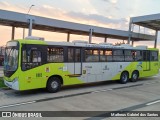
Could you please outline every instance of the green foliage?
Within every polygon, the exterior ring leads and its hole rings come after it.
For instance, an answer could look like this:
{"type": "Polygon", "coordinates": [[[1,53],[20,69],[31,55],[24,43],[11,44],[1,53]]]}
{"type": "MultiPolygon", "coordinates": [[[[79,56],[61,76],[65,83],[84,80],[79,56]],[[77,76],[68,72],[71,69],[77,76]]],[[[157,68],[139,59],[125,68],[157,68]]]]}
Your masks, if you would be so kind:
{"type": "Polygon", "coordinates": [[[2,77],[0,77],[0,88],[5,87],[6,87],[4,84],[4,82],[2,77]]]}

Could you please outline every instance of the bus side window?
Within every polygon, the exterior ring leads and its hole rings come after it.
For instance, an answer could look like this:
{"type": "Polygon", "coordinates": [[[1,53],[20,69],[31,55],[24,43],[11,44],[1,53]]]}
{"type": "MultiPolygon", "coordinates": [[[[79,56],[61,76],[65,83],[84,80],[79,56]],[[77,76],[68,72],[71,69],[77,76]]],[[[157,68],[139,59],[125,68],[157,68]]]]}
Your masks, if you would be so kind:
{"type": "Polygon", "coordinates": [[[68,62],[74,62],[74,49],[72,48],[68,48],[68,62]]]}
{"type": "Polygon", "coordinates": [[[41,52],[39,51],[32,51],[32,55],[31,58],[33,63],[37,62],[41,62],[41,52]]]}
{"type": "Polygon", "coordinates": [[[77,48],[76,50],[75,48],[75,62],[80,62],[81,60],[81,49],[77,48]]]}
{"type": "Polygon", "coordinates": [[[131,50],[124,50],[125,57],[125,61],[128,62],[134,61],[133,60],[133,58],[131,50]]]}
{"type": "Polygon", "coordinates": [[[142,55],[143,57],[142,51],[134,51],[134,60],[137,61],[142,61],[143,59],[142,55]]]}
{"type": "Polygon", "coordinates": [[[63,62],[64,61],[64,57],[63,52],[64,52],[63,48],[52,47],[48,47],[47,58],[47,62],[52,62],[50,63],[55,62],[63,62]]]}
{"type": "Polygon", "coordinates": [[[22,70],[27,70],[38,66],[41,65],[41,61],[42,57],[41,55],[42,55],[40,51],[36,50],[23,50],[22,54],[23,52],[22,63],[22,70]]]}
{"type": "Polygon", "coordinates": [[[107,57],[105,55],[105,50],[100,50],[100,62],[106,62],[107,61],[107,57]]]}
{"type": "Polygon", "coordinates": [[[156,51],[151,51],[151,61],[158,61],[158,52],[156,51]]]}
{"type": "Polygon", "coordinates": [[[150,52],[148,51],[143,51],[143,61],[150,61],[150,52]]]}
{"type": "Polygon", "coordinates": [[[112,54],[113,56],[113,51],[111,50],[106,50],[105,53],[106,57],[107,55],[107,60],[108,62],[112,62],[113,61],[113,57],[112,54]]]}
{"type": "Polygon", "coordinates": [[[124,61],[124,54],[123,50],[114,50],[113,53],[113,61],[117,62],[121,62],[124,61]]]}
{"type": "Polygon", "coordinates": [[[85,61],[88,62],[99,62],[99,50],[95,49],[88,49],[90,50],[85,50],[85,61]]]}

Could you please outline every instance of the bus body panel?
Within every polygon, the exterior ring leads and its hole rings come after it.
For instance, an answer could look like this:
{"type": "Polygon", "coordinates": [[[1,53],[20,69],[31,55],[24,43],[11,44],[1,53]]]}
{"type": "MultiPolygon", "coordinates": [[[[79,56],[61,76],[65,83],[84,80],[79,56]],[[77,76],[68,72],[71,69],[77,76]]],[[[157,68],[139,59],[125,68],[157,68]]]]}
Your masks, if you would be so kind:
{"type": "Polygon", "coordinates": [[[157,66],[157,69],[152,69],[148,71],[143,71],[143,65],[141,69],[141,67],[139,62],[135,62],[133,63],[128,63],[128,65],[125,64],[127,63],[113,63],[107,63],[106,65],[107,67],[104,66],[104,63],[86,63],[84,66],[84,67],[83,71],[87,71],[80,76],[82,77],[69,77],[71,76],[68,76],[72,74],[72,70],[71,72],[67,70],[66,65],[67,67],[67,63],[63,64],[59,63],[59,64],[52,63],[48,64],[35,68],[31,70],[25,71],[20,71],[15,74],[11,77],[12,80],[16,78],[18,78],[19,82],[19,90],[26,90],[40,88],[45,88],[47,83],[48,78],[54,75],[60,75],[62,78],[64,83],[62,84],[65,85],[70,85],[95,82],[110,80],[119,80],[120,77],[122,72],[124,71],[128,71],[129,73],[129,78],[131,78],[131,76],[132,72],[136,70],[139,71],[139,77],[147,77],[152,76],[156,74],[158,74],[158,62],[152,62],[151,64],[151,68],[156,68],[157,66]],[[102,66],[100,72],[97,73],[92,70],[93,67],[98,65],[101,66],[102,66]],[[115,71],[113,72],[107,72],[107,71],[115,71]],[[105,71],[104,69],[106,69],[106,71],[105,71]],[[117,70],[114,69],[116,68],[117,70]],[[122,65],[122,69],[121,67],[122,65]]]}
{"type": "MultiPolygon", "coordinates": [[[[77,62],[51,63],[46,63],[44,64],[28,70],[22,70],[22,65],[21,60],[22,62],[22,55],[21,57],[22,51],[22,44],[30,44],[47,45],[46,42],[42,41],[30,40],[24,42],[24,40],[20,40],[19,43],[20,43],[18,68],[16,72],[10,77],[8,77],[4,76],[4,81],[7,86],[17,90],[26,90],[40,88],[46,88],[47,82],[50,77],[57,75],[62,77],[63,81],[63,85],[70,85],[95,82],[110,80],[119,80],[122,72],[127,71],[129,74],[129,78],[131,78],[132,74],[135,70],[139,72],[139,77],[147,77],[152,76],[158,74],[159,70],[159,61],[144,61],[124,62],[77,62]]],[[[150,49],[153,50],[157,50],[155,49],[150,49]]]]}

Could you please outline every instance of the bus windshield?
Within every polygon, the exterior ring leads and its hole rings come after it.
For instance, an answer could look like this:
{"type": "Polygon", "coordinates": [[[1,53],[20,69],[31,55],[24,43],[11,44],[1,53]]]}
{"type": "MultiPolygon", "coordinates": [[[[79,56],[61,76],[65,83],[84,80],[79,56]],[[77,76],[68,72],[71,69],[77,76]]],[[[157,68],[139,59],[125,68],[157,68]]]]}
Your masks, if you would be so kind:
{"type": "Polygon", "coordinates": [[[16,48],[18,48],[16,43],[16,45],[14,44],[16,46],[10,46],[11,44],[12,43],[8,44],[7,45],[5,51],[4,67],[4,70],[7,71],[15,71],[17,69],[18,65],[18,49],[16,48]]]}

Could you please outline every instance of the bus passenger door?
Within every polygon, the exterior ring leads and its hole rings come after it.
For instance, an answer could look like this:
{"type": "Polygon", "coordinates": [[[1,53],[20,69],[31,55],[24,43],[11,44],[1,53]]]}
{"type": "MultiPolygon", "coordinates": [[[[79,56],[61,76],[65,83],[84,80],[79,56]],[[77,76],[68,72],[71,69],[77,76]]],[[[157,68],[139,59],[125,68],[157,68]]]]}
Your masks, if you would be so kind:
{"type": "Polygon", "coordinates": [[[80,53],[82,53],[80,48],[75,48],[75,49],[74,53],[75,51],[74,55],[75,53],[74,67],[74,74],[81,75],[82,73],[82,56],[81,58],[82,54],[80,53]]]}
{"type": "Polygon", "coordinates": [[[70,47],[72,48],[68,48],[68,60],[66,61],[68,61],[67,65],[68,71],[69,71],[71,75],[81,75],[82,73],[82,61],[81,63],[82,59],[81,55],[82,57],[81,53],[82,53],[80,48],[74,48],[70,47]]]}
{"type": "Polygon", "coordinates": [[[143,51],[143,62],[142,67],[143,65],[143,71],[149,71],[150,69],[150,52],[148,51],[143,51]]]}
{"type": "Polygon", "coordinates": [[[43,65],[43,64],[46,58],[44,55],[45,52],[42,51],[45,51],[45,48],[40,46],[34,45],[27,45],[27,46],[22,48],[22,52],[23,56],[22,60],[22,64],[23,78],[25,79],[25,83],[24,83],[27,88],[27,89],[31,89],[40,88],[42,87],[42,83],[44,68],[43,69],[41,65],[43,65]]]}

